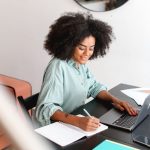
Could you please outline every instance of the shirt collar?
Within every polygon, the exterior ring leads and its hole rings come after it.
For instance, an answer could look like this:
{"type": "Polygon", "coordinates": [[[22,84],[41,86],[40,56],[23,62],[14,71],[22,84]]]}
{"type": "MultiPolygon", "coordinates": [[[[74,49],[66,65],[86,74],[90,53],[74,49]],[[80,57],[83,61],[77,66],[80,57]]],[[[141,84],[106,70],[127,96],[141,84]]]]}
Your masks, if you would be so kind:
{"type": "Polygon", "coordinates": [[[80,68],[80,66],[79,64],[79,68],[77,67],[76,63],[73,59],[69,59],[67,62],[69,65],[77,69],[78,69],[80,68]]]}

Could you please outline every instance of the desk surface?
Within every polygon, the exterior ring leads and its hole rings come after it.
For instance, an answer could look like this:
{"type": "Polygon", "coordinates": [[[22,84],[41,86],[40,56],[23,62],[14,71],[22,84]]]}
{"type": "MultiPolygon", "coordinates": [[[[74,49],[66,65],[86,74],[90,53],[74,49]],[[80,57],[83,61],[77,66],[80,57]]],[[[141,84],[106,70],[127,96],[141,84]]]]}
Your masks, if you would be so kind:
{"type": "MultiPolygon", "coordinates": [[[[95,147],[105,139],[109,139],[114,141],[138,148],[144,150],[148,150],[149,148],[145,146],[138,144],[132,141],[131,132],[116,128],[112,127],[109,127],[108,129],[93,136],[88,138],[84,138],[71,144],[67,146],[62,148],[59,146],[53,143],[52,144],[56,149],[73,150],[81,150],[85,149],[87,150],[91,150],[95,147]]],[[[78,115],[76,114],[81,114],[85,115],[83,108],[86,108],[89,112],[90,114],[99,118],[102,115],[109,110],[112,106],[110,103],[98,100],[95,99],[86,104],[87,105],[82,106],[73,112],[73,114],[78,115]]],[[[133,86],[125,84],[120,84],[108,91],[112,94],[117,97],[125,100],[130,102],[130,103],[136,107],[138,107],[134,100],[123,94],[120,90],[131,88],[135,88],[135,86],[133,86]]]]}

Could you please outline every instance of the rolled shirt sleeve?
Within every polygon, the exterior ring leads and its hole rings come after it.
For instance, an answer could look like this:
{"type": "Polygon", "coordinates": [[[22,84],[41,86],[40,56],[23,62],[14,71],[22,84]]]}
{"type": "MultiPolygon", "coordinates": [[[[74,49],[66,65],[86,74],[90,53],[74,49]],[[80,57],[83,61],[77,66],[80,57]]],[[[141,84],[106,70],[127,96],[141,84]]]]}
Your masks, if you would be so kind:
{"type": "Polygon", "coordinates": [[[50,117],[58,110],[59,110],[63,111],[61,107],[56,105],[52,103],[53,104],[46,104],[39,106],[38,110],[39,114],[37,116],[38,120],[41,124],[43,126],[47,125],[51,123],[50,117]]]}

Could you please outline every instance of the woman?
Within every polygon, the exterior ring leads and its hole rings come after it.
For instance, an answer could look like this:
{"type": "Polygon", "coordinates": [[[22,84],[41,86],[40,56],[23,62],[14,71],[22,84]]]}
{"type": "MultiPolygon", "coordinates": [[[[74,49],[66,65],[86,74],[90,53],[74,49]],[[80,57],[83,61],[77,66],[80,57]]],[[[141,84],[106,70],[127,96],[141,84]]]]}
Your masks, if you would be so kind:
{"type": "Polygon", "coordinates": [[[116,107],[121,110],[126,110],[131,115],[136,115],[136,111],[130,104],[111,95],[107,90],[105,86],[97,82],[94,78],[92,74],[86,65],[87,61],[99,57],[103,57],[106,53],[112,38],[112,30],[110,26],[103,22],[92,18],[92,16],[88,14],[74,13],[67,13],[56,20],[54,24],[50,26],[50,30],[45,41],[44,45],[49,54],[53,56],[46,69],[43,82],[40,93],[36,109],[36,117],[39,122],[43,125],[50,124],[51,120],[56,121],[60,121],[74,125],[84,130],[88,131],[92,131],[99,127],[99,119],[94,117],[82,117],[76,116],[69,114],[75,109],[84,104],[85,100],[90,97],[97,98],[102,100],[109,101],[116,107]]]}

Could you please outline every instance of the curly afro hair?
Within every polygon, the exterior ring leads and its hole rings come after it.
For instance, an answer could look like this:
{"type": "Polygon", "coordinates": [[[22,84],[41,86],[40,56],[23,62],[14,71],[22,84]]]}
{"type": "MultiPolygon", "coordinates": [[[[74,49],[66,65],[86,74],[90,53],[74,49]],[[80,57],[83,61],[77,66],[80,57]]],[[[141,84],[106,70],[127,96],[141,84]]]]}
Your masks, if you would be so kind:
{"type": "Polygon", "coordinates": [[[106,54],[106,50],[110,49],[109,48],[109,44],[111,43],[113,35],[112,30],[112,28],[106,23],[96,19],[93,19],[92,15],[88,13],[65,13],[65,14],[56,20],[55,23],[50,26],[50,30],[47,36],[45,41],[44,46],[48,53],[54,57],[64,60],[68,60],[68,59],[72,58],[75,48],[81,42],[87,37],[92,35],[95,39],[96,43],[95,44],[94,52],[90,59],[93,59],[99,57],[97,56],[102,57],[106,54]]]}

